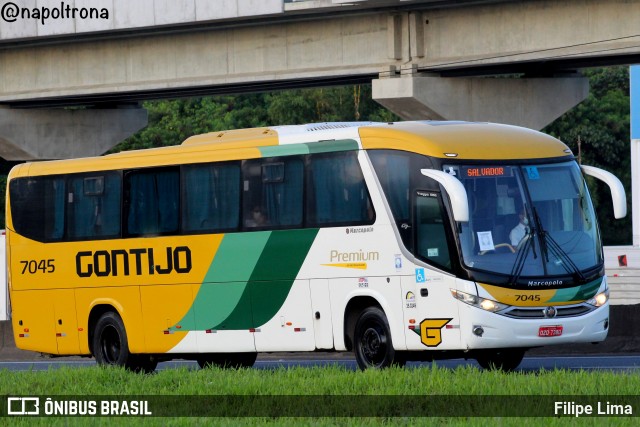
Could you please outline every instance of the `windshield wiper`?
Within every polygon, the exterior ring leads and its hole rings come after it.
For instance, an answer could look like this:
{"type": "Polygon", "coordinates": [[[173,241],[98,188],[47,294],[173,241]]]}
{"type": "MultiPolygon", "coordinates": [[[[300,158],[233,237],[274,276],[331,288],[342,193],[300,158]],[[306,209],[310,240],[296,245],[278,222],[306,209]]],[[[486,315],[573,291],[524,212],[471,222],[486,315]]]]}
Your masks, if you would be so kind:
{"type": "MultiPolygon", "coordinates": [[[[529,250],[533,247],[533,234],[530,230],[525,237],[526,239],[522,246],[518,252],[516,259],[509,278],[509,282],[512,286],[516,285],[522,273],[529,250]]],[[[534,247],[534,258],[537,258],[537,255],[534,247]]]]}
{"type": "Polygon", "coordinates": [[[555,258],[559,260],[561,265],[568,273],[578,277],[582,282],[585,278],[584,275],[566,252],[543,227],[535,206],[532,210],[536,227],[540,242],[541,250],[543,257],[543,267],[545,275],[547,274],[547,270],[546,265],[549,261],[549,252],[551,252],[555,258]]]}
{"type": "MultiPolygon", "coordinates": [[[[515,286],[521,275],[530,249],[533,250],[533,258],[537,259],[538,256],[535,247],[534,235],[536,234],[536,227],[529,226],[524,238],[525,240],[522,247],[520,247],[509,278],[509,283],[515,286]]],[[[528,224],[533,225],[530,220],[528,224]]],[[[525,216],[526,214],[526,207],[525,209],[525,216]]],[[[544,260],[543,265],[544,267],[544,260]]]]}

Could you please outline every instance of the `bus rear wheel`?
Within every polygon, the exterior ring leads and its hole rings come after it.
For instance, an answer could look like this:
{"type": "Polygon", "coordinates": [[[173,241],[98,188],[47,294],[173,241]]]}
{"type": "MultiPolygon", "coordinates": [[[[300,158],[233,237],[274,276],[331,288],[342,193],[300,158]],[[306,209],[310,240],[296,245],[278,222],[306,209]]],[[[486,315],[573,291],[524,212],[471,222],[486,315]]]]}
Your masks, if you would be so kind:
{"type": "Polygon", "coordinates": [[[92,345],[93,354],[98,365],[109,366],[121,366],[135,372],[150,372],[154,371],[157,365],[157,360],[149,355],[133,355],[129,350],[127,336],[123,321],[117,313],[113,312],[105,312],[99,319],[96,324],[94,331],[92,345]]]}
{"type": "Polygon", "coordinates": [[[384,368],[394,365],[404,365],[404,358],[401,358],[395,351],[392,344],[391,335],[387,319],[383,311],[377,307],[367,307],[360,315],[355,325],[354,338],[354,352],[357,364],[361,370],[372,368],[384,368]]]}
{"type": "Polygon", "coordinates": [[[510,372],[516,369],[522,361],[526,350],[524,349],[513,348],[513,349],[478,350],[475,356],[476,360],[481,367],[486,370],[499,370],[505,372],[510,372]]]}
{"type": "Polygon", "coordinates": [[[213,367],[228,368],[232,369],[249,368],[253,366],[257,358],[257,353],[251,352],[244,352],[242,353],[227,353],[205,354],[200,355],[196,360],[200,368],[204,369],[213,367]]]}

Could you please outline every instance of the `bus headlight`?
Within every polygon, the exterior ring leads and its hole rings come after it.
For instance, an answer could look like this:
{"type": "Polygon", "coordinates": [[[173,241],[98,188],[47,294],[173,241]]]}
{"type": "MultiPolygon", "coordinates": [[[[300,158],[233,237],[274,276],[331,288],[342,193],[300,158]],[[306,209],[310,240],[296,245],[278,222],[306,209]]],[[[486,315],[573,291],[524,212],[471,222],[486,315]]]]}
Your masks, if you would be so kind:
{"type": "Polygon", "coordinates": [[[483,298],[466,293],[451,289],[453,297],[469,305],[477,307],[487,311],[493,312],[497,312],[503,310],[509,306],[495,301],[483,298]]]}
{"type": "Polygon", "coordinates": [[[603,305],[608,301],[609,297],[609,291],[608,289],[594,296],[594,297],[587,301],[587,303],[596,307],[599,307],[603,305]]]}

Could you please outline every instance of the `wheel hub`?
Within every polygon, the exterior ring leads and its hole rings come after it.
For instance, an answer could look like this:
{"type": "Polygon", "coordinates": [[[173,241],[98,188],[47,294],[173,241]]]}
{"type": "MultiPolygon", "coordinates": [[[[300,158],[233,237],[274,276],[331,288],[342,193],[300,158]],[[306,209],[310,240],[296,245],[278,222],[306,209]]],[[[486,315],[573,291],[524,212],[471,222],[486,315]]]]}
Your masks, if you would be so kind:
{"type": "Polygon", "coordinates": [[[386,347],[386,339],[376,327],[370,327],[364,332],[362,342],[362,351],[364,355],[372,364],[376,364],[380,362],[380,360],[384,358],[386,347]]]}

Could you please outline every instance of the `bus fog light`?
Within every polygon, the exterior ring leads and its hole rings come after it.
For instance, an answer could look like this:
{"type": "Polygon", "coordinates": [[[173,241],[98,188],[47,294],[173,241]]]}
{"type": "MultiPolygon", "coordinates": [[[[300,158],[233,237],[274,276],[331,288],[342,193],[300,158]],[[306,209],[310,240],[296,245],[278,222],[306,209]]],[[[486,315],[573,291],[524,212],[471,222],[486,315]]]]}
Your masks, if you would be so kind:
{"type": "Polygon", "coordinates": [[[603,305],[608,301],[609,296],[609,292],[610,291],[606,290],[603,292],[598,294],[589,300],[588,299],[587,303],[596,307],[599,307],[603,305]]]}
{"type": "Polygon", "coordinates": [[[483,337],[482,336],[484,333],[484,329],[480,326],[474,326],[473,329],[474,336],[475,335],[479,337],[483,337]]]}

